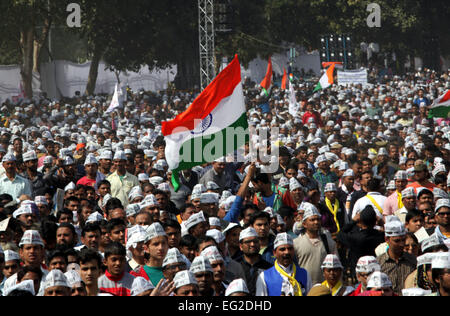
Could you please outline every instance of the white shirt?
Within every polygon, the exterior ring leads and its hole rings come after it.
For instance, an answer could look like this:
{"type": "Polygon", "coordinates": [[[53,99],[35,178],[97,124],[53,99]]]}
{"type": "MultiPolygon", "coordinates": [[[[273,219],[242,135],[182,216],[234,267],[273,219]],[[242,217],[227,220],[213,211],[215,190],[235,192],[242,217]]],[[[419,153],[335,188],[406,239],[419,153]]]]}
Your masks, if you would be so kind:
{"type": "MultiPolygon", "coordinates": [[[[378,217],[383,218],[382,214],[379,210],[371,201],[367,196],[360,198],[355,204],[353,209],[352,218],[356,218],[354,217],[359,213],[363,211],[366,206],[371,205],[374,209],[377,216],[378,217]]],[[[387,199],[388,198],[377,192],[370,192],[366,195],[370,195],[378,204],[382,209],[382,207],[387,199]]]]}
{"type": "Polygon", "coordinates": [[[30,181],[18,175],[17,174],[12,182],[5,174],[0,179],[0,191],[3,195],[5,193],[11,195],[14,200],[18,199],[21,195],[25,195],[32,196],[32,187],[30,181]]]}
{"type": "MultiPolygon", "coordinates": [[[[261,296],[268,296],[267,286],[264,277],[264,272],[261,272],[258,277],[257,279],[256,286],[256,291],[255,295],[256,297],[261,296]]],[[[286,293],[286,292],[293,295],[294,294],[294,290],[291,284],[287,278],[282,275],[281,276],[283,280],[282,288],[282,292],[286,293]]],[[[312,287],[312,281],[310,276],[308,272],[307,275],[307,281],[305,292],[304,294],[302,290],[302,295],[306,295],[310,290],[312,287]]],[[[281,265],[279,265],[287,274],[291,275],[293,272],[293,265],[291,265],[287,268],[286,268],[281,265]]]]}

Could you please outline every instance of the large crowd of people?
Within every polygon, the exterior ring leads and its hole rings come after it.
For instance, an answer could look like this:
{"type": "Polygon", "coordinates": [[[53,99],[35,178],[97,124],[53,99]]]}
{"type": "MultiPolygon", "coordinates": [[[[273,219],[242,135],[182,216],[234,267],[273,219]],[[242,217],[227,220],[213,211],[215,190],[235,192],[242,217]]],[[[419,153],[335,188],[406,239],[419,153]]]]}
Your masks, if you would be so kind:
{"type": "Polygon", "coordinates": [[[51,100],[44,96],[4,102],[1,106],[0,149],[0,290],[3,296],[444,296],[450,295],[450,127],[448,118],[429,118],[431,103],[450,88],[450,73],[425,70],[401,76],[390,76],[370,85],[333,86],[313,94],[314,83],[296,77],[293,82],[297,103],[292,105],[290,91],[274,86],[267,97],[258,85],[246,78],[243,83],[249,126],[259,131],[279,129],[278,138],[264,143],[257,135],[251,135],[250,142],[269,153],[276,151],[277,170],[268,174],[265,162],[249,153],[249,144],[240,149],[243,160],[231,155],[180,173],[181,188],[174,190],[165,154],[166,143],[161,132],[161,123],[172,119],[186,110],[199,93],[169,89],[161,92],[129,91],[123,107],[111,113],[107,111],[111,96],[77,96],[71,99],[51,100]]]}

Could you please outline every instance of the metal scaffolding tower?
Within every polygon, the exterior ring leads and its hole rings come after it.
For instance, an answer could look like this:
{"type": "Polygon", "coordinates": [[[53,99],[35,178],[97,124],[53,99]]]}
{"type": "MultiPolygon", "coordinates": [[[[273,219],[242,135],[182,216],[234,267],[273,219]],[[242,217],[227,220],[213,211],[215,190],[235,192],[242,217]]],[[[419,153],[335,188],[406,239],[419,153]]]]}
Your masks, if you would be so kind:
{"type": "Polygon", "coordinates": [[[212,81],[215,77],[215,38],[214,15],[214,0],[198,0],[199,16],[199,34],[200,56],[200,84],[201,90],[205,89],[212,81]]]}

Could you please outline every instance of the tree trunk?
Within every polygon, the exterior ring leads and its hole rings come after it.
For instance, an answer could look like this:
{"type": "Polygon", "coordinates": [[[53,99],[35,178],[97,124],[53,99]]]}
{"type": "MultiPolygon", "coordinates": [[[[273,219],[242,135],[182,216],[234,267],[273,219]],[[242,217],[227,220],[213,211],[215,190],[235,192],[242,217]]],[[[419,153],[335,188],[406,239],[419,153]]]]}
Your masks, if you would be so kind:
{"type": "MultiPolygon", "coordinates": [[[[40,64],[41,62],[40,57],[42,48],[47,41],[50,30],[51,25],[51,21],[49,18],[44,20],[44,26],[41,34],[34,41],[33,62],[33,72],[40,73],[40,64]]],[[[49,52],[51,50],[50,46],[49,48],[49,52]]]]}
{"type": "Polygon", "coordinates": [[[95,91],[96,83],[98,76],[98,68],[101,60],[102,54],[102,50],[96,46],[94,49],[94,53],[92,59],[89,73],[88,82],[86,88],[86,92],[85,92],[87,96],[91,96],[93,95],[95,91]]]}
{"type": "Polygon", "coordinates": [[[32,82],[33,76],[33,64],[34,42],[34,31],[33,26],[30,26],[20,32],[20,44],[22,52],[22,61],[20,73],[21,75],[25,97],[31,99],[33,96],[32,82]]]}

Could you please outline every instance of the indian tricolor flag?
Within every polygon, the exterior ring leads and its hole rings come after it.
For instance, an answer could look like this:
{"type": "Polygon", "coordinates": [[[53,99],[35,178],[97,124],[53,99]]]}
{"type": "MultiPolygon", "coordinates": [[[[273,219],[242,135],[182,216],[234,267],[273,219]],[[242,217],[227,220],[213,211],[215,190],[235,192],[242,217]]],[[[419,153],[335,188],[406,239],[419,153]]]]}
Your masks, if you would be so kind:
{"type": "Polygon", "coordinates": [[[325,89],[329,87],[334,84],[334,75],[335,65],[333,62],[328,68],[325,73],[320,80],[318,84],[314,90],[314,92],[325,89]]]}
{"type": "Polygon", "coordinates": [[[249,140],[247,116],[241,79],[241,69],[237,54],[234,59],[193,102],[185,112],[177,116],[174,120],[162,123],[162,132],[165,137],[166,145],[166,159],[172,174],[172,182],[176,192],[180,188],[179,172],[200,165],[214,161],[234,152],[249,140]]]}
{"type": "Polygon", "coordinates": [[[267,97],[268,95],[269,97],[269,92],[272,85],[273,69],[272,64],[271,57],[269,57],[267,71],[265,77],[261,83],[260,85],[267,97]]]}
{"type": "Polygon", "coordinates": [[[446,118],[450,117],[450,90],[447,90],[444,95],[435,100],[430,109],[429,116],[432,118],[446,118]]]}
{"type": "Polygon", "coordinates": [[[292,83],[294,79],[294,77],[293,73],[290,73],[289,75],[289,79],[292,83]]]}

